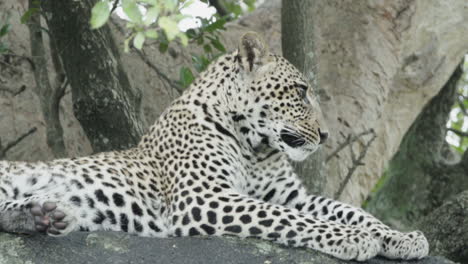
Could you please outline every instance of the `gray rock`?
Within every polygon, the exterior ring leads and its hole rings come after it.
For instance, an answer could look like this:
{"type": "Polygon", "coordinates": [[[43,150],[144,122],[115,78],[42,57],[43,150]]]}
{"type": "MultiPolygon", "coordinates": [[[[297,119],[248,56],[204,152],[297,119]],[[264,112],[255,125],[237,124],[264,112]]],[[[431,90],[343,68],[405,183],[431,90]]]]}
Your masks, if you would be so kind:
{"type": "Polygon", "coordinates": [[[445,256],[455,261],[458,261],[462,263],[468,263],[468,190],[467,190],[450,199],[441,206],[433,211],[423,219],[423,221],[419,223],[419,227],[425,234],[431,246],[431,252],[440,255],[445,256]]]}
{"type": "MultiPolygon", "coordinates": [[[[110,232],[101,232],[95,233],[77,232],[65,237],[55,238],[39,235],[29,236],[0,233],[0,264],[67,263],[97,263],[101,264],[110,263],[114,264],[127,263],[135,264],[148,263],[193,264],[197,263],[210,264],[231,264],[238,263],[273,264],[279,263],[290,264],[326,264],[357,263],[342,261],[308,249],[297,249],[284,247],[265,241],[227,237],[220,238],[216,237],[205,238],[201,237],[169,238],[165,239],[136,237],[124,233],[110,232]]],[[[366,263],[374,264],[408,263],[415,264],[454,264],[452,262],[440,257],[429,257],[419,261],[398,262],[377,258],[366,263]]]]}

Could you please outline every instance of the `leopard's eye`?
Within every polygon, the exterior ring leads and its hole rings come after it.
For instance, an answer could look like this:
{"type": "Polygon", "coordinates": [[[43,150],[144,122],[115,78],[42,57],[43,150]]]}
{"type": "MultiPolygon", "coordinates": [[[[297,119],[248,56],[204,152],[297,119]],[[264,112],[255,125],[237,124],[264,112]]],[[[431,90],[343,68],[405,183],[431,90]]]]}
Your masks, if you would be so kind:
{"type": "Polygon", "coordinates": [[[300,91],[300,94],[305,103],[308,104],[310,103],[307,97],[307,91],[308,87],[305,85],[299,85],[297,86],[300,91]]]}

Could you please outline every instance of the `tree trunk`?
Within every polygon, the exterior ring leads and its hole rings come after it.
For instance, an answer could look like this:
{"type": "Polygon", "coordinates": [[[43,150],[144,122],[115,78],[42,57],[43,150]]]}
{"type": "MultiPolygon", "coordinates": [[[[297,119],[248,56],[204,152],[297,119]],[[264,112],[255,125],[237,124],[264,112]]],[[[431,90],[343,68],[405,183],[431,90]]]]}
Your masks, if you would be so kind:
{"type": "MultiPolygon", "coordinates": [[[[61,83],[52,87],[49,78],[49,72],[47,68],[47,56],[44,44],[43,36],[44,32],[41,22],[41,18],[39,13],[35,12],[31,16],[28,22],[27,22],[29,30],[31,54],[31,59],[33,63],[33,71],[36,84],[35,92],[39,98],[43,116],[46,126],[46,132],[47,144],[51,149],[55,158],[62,158],[67,156],[66,148],[64,143],[62,126],[60,122],[58,104],[60,100],[61,90],[61,83]]],[[[64,77],[62,73],[57,72],[58,79],[62,79],[64,77]]],[[[35,7],[32,0],[29,0],[29,4],[30,8],[35,7]]]]}
{"type": "Polygon", "coordinates": [[[446,126],[451,109],[455,102],[457,88],[457,84],[463,73],[461,64],[455,71],[441,91],[423,109],[404,137],[398,151],[390,162],[382,181],[382,185],[371,198],[367,205],[369,211],[383,220],[396,226],[411,226],[434,209],[441,205],[447,198],[468,189],[468,151],[462,160],[454,164],[444,159],[442,152],[446,143],[445,138],[447,130],[446,126]]]}
{"type": "Polygon", "coordinates": [[[124,149],[135,146],[138,142],[143,132],[143,120],[141,116],[140,105],[141,95],[139,90],[132,88],[126,73],[123,69],[118,50],[108,25],[104,26],[98,30],[91,30],[89,24],[91,9],[97,0],[84,0],[82,1],[43,1],[42,6],[45,11],[46,17],[52,40],[56,42],[60,55],[64,64],[64,68],[72,89],[73,108],[76,117],[81,124],[92,145],[94,152],[124,149]]]}
{"type": "MultiPolygon", "coordinates": [[[[315,16],[314,7],[316,0],[299,0],[295,1],[283,0],[281,11],[281,18],[282,32],[287,32],[287,34],[282,34],[281,40],[283,56],[299,69],[304,75],[316,94],[320,94],[320,89],[317,83],[316,72],[317,74],[317,66],[315,46],[314,29],[315,24],[313,20],[315,16]]],[[[326,182],[326,173],[324,165],[325,153],[322,148],[313,154],[305,162],[294,164],[297,173],[302,179],[307,189],[313,193],[320,193],[325,188],[326,182]]]]}
{"type": "MultiPolygon", "coordinates": [[[[468,50],[468,30],[466,0],[455,0],[448,3],[435,0],[395,1],[352,1],[328,0],[316,1],[312,6],[312,13],[307,19],[314,18],[315,25],[307,25],[308,29],[314,27],[314,41],[317,64],[317,83],[320,89],[321,107],[330,131],[330,138],[323,148],[325,153],[327,183],[321,194],[334,197],[342,185],[347,182],[343,192],[337,198],[356,205],[361,204],[382,174],[392,156],[396,153],[405,133],[429,99],[437,93],[451,74],[461,58],[468,50]],[[363,159],[358,162],[360,154],[365,154],[363,159]],[[377,136],[374,141],[372,130],[377,136]]],[[[282,31],[283,38],[295,39],[294,31],[282,31]]],[[[257,23],[246,23],[251,27],[261,29],[265,25],[257,20],[257,23]]],[[[302,11],[295,13],[299,17],[310,6],[302,6],[302,11]]],[[[295,4],[290,1],[285,1],[283,9],[295,4]]],[[[314,172],[302,174],[309,176],[314,172]]],[[[273,38],[270,43],[276,43],[273,38]]]]}

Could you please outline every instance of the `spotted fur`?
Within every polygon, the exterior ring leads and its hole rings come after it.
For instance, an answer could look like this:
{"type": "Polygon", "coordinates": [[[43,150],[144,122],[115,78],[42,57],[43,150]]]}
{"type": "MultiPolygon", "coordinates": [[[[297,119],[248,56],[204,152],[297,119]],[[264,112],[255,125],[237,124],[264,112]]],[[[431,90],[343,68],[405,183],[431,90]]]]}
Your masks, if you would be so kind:
{"type": "Polygon", "coordinates": [[[421,232],[402,233],[392,230],[363,210],[326,198],[308,194],[290,165],[290,160],[302,160],[315,151],[328,135],[321,116],[321,111],[309,86],[299,71],[283,58],[269,53],[263,41],[255,33],[247,33],[240,41],[239,49],[218,59],[192,84],[190,88],[163,113],[137,147],[124,151],[103,153],[87,157],[31,163],[0,161],[0,230],[11,232],[40,232],[53,236],[61,236],[77,230],[90,231],[103,230],[122,231],[142,236],[165,237],[171,236],[226,235],[264,239],[295,247],[309,247],[342,259],[366,260],[378,254],[390,258],[413,259],[428,255],[428,243],[421,232]]]}

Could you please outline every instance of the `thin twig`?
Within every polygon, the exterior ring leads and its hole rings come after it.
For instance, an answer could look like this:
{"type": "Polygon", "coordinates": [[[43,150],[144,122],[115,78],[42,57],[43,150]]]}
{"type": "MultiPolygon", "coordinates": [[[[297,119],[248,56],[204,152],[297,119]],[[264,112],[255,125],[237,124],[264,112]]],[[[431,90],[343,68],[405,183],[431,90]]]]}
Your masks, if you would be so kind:
{"type": "Polygon", "coordinates": [[[335,198],[339,198],[343,192],[345,188],[349,182],[353,174],[359,166],[360,166],[364,165],[363,160],[365,157],[370,146],[377,136],[373,129],[368,132],[372,134],[372,136],[369,140],[364,146],[364,147],[359,154],[359,155],[356,159],[356,155],[352,149],[352,145],[348,145],[350,146],[351,157],[352,161],[352,165],[348,170],[348,172],[343,181],[340,185],[337,192],[335,194],[335,198]]]}
{"type": "Polygon", "coordinates": [[[350,133],[345,140],[345,141],[338,145],[338,147],[329,155],[327,157],[325,161],[326,162],[327,162],[332,158],[335,156],[337,156],[337,154],[347,146],[353,143],[362,137],[368,134],[375,134],[374,130],[372,128],[370,129],[353,136],[350,133]]]}
{"type": "Polygon", "coordinates": [[[224,17],[228,15],[229,14],[225,7],[217,0],[209,0],[209,5],[214,7],[215,8],[217,13],[222,17],[224,17]]]}
{"type": "Polygon", "coordinates": [[[142,60],[152,69],[168,84],[180,95],[183,91],[182,87],[179,86],[176,82],[172,80],[165,74],[155,65],[149,60],[147,55],[142,51],[138,50],[134,48],[133,50],[137,53],[142,60]]]}
{"type": "Polygon", "coordinates": [[[35,66],[33,61],[31,57],[23,55],[19,55],[14,53],[6,53],[2,55],[5,57],[14,57],[18,58],[22,60],[26,60],[30,65],[34,70],[34,68],[35,66]]]}
{"type": "Polygon", "coordinates": [[[463,100],[464,102],[465,97],[463,96],[464,95],[458,94],[457,98],[457,102],[462,112],[465,116],[468,116],[468,113],[466,109],[463,100]]]}
{"type": "Polygon", "coordinates": [[[468,133],[466,132],[461,131],[456,129],[451,128],[447,128],[447,130],[452,132],[456,134],[461,137],[468,137],[468,133]]]}
{"type": "Polygon", "coordinates": [[[22,72],[20,71],[15,67],[13,65],[9,65],[11,64],[4,61],[0,60],[0,64],[1,64],[11,69],[14,74],[19,74],[22,72]]]}
{"type": "Polygon", "coordinates": [[[113,4],[112,8],[110,12],[111,14],[115,11],[118,6],[119,0],[115,0],[113,4]]]}
{"type": "Polygon", "coordinates": [[[2,85],[0,85],[0,91],[6,92],[12,95],[12,96],[16,96],[25,91],[27,86],[23,85],[19,88],[17,90],[13,90],[6,87],[2,85]]]}
{"type": "MultiPolygon", "coordinates": [[[[177,82],[171,79],[164,73],[153,63],[149,60],[147,55],[144,52],[132,47],[132,51],[135,51],[136,53],[142,60],[147,66],[154,70],[159,77],[164,81],[164,84],[167,84],[178,93],[178,95],[182,94],[183,90],[181,86],[177,84],[177,82]]],[[[111,22],[121,33],[125,35],[125,32],[123,28],[113,19],[111,19],[111,22]]],[[[168,93],[170,94],[169,90],[168,93]]]]}
{"type": "Polygon", "coordinates": [[[30,129],[30,130],[23,134],[13,141],[9,143],[4,147],[2,147],[1,141],[0,144],[0,158],[3,158],[6,154],[7,151],[14,147],[27,137],[37,131],[37,129],[38,128],[34,127],[30,129]]]}

